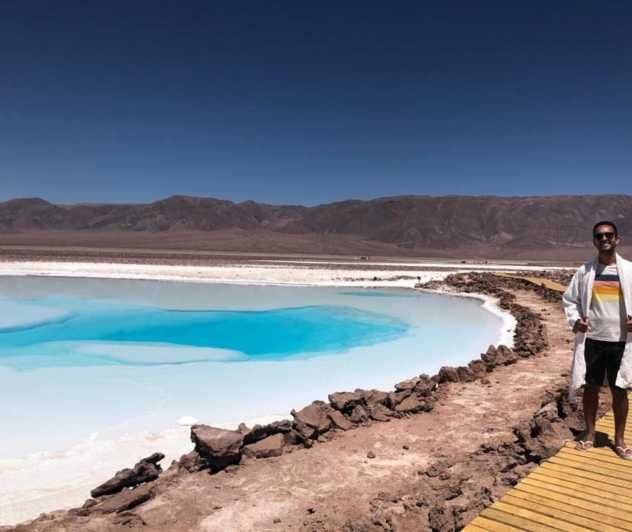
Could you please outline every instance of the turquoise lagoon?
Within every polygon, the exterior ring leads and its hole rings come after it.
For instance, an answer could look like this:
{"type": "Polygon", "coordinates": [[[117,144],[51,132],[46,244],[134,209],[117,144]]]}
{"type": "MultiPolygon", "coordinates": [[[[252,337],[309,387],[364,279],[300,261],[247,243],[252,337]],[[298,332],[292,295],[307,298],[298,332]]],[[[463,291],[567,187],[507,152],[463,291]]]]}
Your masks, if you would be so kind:
{"type": "Polygon", "coordinates": [[[157,431],[173,427],[185,415],[207,423],[227,426],[273,415],[283,416],[315,399],[324,399],[332,391],[375,387],[389,390],[396,381],[424,372],[433,374],[441,365],[465,363],[499,338],[503,319],[483,308],[479,300],[400,290],[228,285],[167,282],[42,278],[0,278],[0,401],[3,407],[0,448],[2,457],[17,457],[37,451],[62,451],[87,438],[109,440],[143,431],[157,431]]]}

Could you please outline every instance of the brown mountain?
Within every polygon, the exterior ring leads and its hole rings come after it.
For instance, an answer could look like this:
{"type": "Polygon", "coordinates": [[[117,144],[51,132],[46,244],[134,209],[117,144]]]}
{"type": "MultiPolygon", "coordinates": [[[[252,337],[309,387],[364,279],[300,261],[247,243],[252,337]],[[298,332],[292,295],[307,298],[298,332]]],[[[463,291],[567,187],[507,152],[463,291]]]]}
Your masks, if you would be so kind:
{"type": "Polygon", "coordinates": [[[55,205],[41,199],[17,199],[0,203],[0,232],[15,235],[11,242],[19,242],[18,235],[52,232],[125,234],[143,232],[153,242],[172,241],[180,235],[201,233],[232,234],[239,238],[264,234],[272,251],[276,251],[274,241],[283,242],[298,241],[304,236],[310,250],[315,238],[340,237],[349,242],[360,242],[386,245],[388,249],[408,254],[427,249],[440,250],[484,248],[502,250],[585,247],[589,242],[589,231],[594,222],[601,219],[611,219],[618,223],[623,238],[632,241],[632,196],[622,195],[590,196],[519,197],[413,196],[383,198],[367,201],[352,200],[310,207],[268,205],[250,201],[239,203],[218,199],[177,196],[147,204],[93,204],[55,205]]]}

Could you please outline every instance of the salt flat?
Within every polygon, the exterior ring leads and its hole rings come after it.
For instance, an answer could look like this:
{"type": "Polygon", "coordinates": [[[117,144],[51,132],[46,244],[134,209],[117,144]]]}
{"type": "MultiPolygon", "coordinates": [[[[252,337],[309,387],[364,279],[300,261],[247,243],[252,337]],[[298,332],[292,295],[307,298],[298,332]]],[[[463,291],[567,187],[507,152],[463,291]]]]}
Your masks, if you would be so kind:
{"type": "Polygon", "coordinates": [[[258,284],[293,284],[322,286],[413,287],[416,283],[442,279],[450,273],[458,271],[487,271],[491,270],[516,271],[539,271],[556,268],[535,266],[500,264],[456,264],[452,262],[359,262],[337,261],[325,262],[302,260],[287,261],[287,260],[258,265],[233,263],[227,263],[222,265],[202,266],[151,264],[36,261],[12,261],[0,262],[0,275],[19,275],[133,279],[258,284]],[[397,266],[402,266],[402,270],[392,269],[397,266]],[[378,266],[390,266],[381,270],[378,266]]]}
{"type": "MultiPolygon", "coordinates": [[[[131,453],[139,458],[151,449],[162,449],[171,459],[186,451],[188,436],[186,427],[176,427],[176,421],[190,414],[204,422],[213,422],[213,416],[184,408],[183,403],[172,403],[169,413],[175,425],[159,432],[144,425],[141,432],[134,432],[134,426],[126,423],[124,434],[97,434],[95,428],[73,447],[54,451],[38,450],[0,463],[5,489],[0,522],[16,522],[48,509],[80,503],[90,488],[116,469],[128,465],[131,453]],[[33,479],[40,477],[41,481],[34,485],[33,479]]],[[[411,288],[418,282],[441,279],[452,271],[372,269],[377,264],[369,264],[367,269],[346,269],[343,264],[321,267],[308,261],[290,265],[254,265],[232,264],[219,266],[174,266],[170,265],[60,262],[33,262],[0,262],[0,276],[63,277],[73,278],[146,280],[253,285],[274,285],[350,287],[411,288]]],[[[360,384],[357,380],[368,366],[366,352],[359,351],[354,364],[356,379],[338,378],[314,395],[314,389],[299,384],[315,378],[314,362],[294,362],[298,372],[293,378],[295,386],[287,391],[287,405],[299,406],[328,392],[362,385],[383,387],[420,371],[420,366],[402,364],[400,374],[379,375],[360,384]]],[[[256,410],[248,409],[242,404],[236,417],[219,419],[218,425],[233,426],[241,419],[251,423],[261,419],[276,419],[287,416],[287,406],[276,408],[265,397],[258,397],[256,410]]],[[[46,382],[58,378],[67,380],[68,389],[73,386],[71,377],[60,377],[55,371],[41,370],[25,377],[25,383],[10,372],[4,376],[14,393],[24,387],[43,390],[46,382]]],[[[485,302],[485,307],[503,318],[495,343],[511,343],[514,319],[498,310],[490,298],[481,297],[485,302]]],[[[252,388],[263,378],[273,382],[279,371],[270,365],[261,374],[262,366],[253,369],[243,383],[252,388]]],[[[336,361],[329,356],[315,361],[328,375],[336,375],[336,361]]],[[[110,402],[107,383],[103,380],[91,395],[110,402]]],[[[69,423],[85,423],[87,428],[92,421],[86,412],[69,423]]],[[[121,381],[137,386],[139,381],[130,375],[117,375],[121,381]]],[[[162,385],[170,380],[169,370],[159,369],[162,385]]],[[[208,390],[195,400],[200,403],[213,391],[208,390]]],[[[461,353],[464,363],[476,353],[461,353]]],[[[204,379],[198,381],[196,390],[204,390],[204,379]]],[[[185,385],[179,392],[170,391],[172,398],[185,391],[185,385]]],[[[153,405],[142,400],[141,407],[151,409],[153,405]]],[[[446,263],[445,268],[455,267],[453,263],[446,263]]],[[[229,387],[220,394],[231,394],[229,387]]],[[[414,350],[414,342],[405,348],[414,350]]],[[[226,382],[233,382],[227,375],[226,382]]]]}

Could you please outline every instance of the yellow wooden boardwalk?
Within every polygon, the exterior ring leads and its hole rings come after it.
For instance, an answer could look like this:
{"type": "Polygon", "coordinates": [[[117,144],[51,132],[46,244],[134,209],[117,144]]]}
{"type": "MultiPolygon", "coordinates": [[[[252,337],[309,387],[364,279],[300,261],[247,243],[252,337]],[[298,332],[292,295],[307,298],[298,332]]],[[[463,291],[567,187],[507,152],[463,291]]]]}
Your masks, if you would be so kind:
{"type": "MultiPolygon", "coordinates": [[[[596,447],[587,451],[577,451],[574,443],[568,442],[558,453],[541,464],[497,502],[481,512],[464,530],[469,532],[488,531],[585,531],[632,531],[632,461],[626,461],[616,456],[611,447],[596,447]]],[[[614,421],[612,411],[597,422],[597,431],[608,435],[610,441],[614,441],[614,421]]],[[[627,442],[632,444],[632,419],[626,427],[627,442]]]]}
{"type": "Polygon", "coordinates": [[[565,292],[566,286],[546,278],[539,277],[533,276],[522,275],[518,275],[506,272],[494,272],[494,275],[502,277],[509,277],[519,279],[523,279],[531,282],[537,285],[543,286],[550,289],[563,293],[565,292]]]}

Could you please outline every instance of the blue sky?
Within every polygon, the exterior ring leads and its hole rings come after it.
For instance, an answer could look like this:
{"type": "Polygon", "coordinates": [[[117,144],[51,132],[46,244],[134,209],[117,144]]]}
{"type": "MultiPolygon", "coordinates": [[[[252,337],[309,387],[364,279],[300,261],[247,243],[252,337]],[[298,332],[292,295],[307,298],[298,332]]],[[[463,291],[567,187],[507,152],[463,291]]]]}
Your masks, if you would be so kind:
{"type": "Polygon", "coordinates": [[[0,199],[37,196],[56,202],[149,201],[176,194],[311,205],[335,200],[409,194],[522,195],[632,193],[632,4],[626,2],[546,1],[465,1],[231,2],[72,1],[6,0],[0,4],[0,199]]]}

